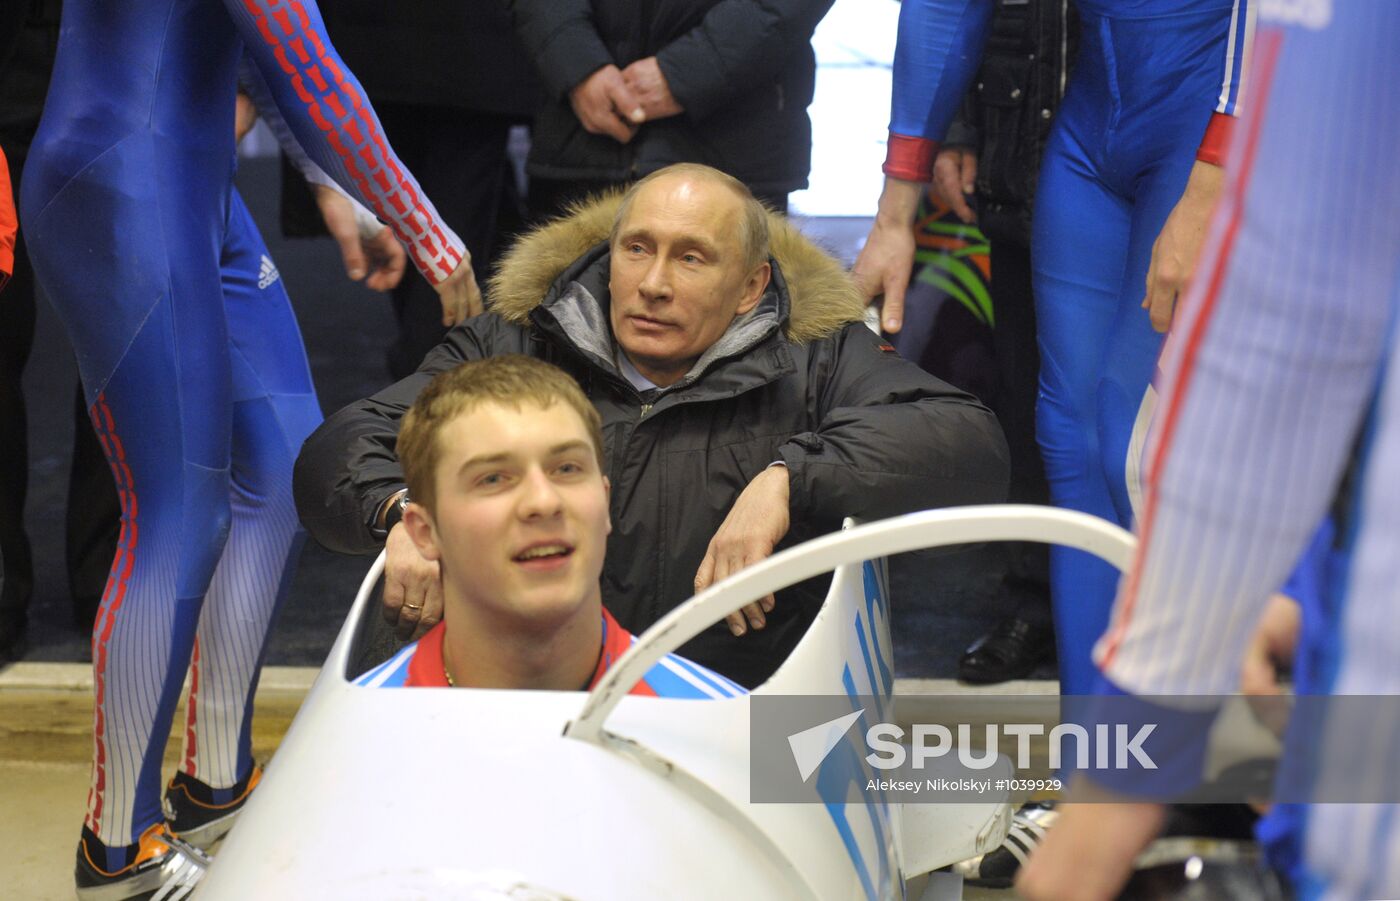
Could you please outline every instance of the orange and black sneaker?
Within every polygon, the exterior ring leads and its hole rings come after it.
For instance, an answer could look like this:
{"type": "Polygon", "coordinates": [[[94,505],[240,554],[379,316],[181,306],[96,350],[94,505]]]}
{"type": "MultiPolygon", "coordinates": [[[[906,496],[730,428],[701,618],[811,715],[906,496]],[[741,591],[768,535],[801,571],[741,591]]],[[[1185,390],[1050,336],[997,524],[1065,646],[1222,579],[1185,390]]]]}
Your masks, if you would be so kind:
{"type": "Polygon", "coordinates": [[[172,830],[182,839],[200,849],[207,849],[232,828],[235,819],[260,781],[262,773],[261,767],[254,765],[247,776],[230,788],[216,789],[188,774],[177,771],[166,788],[163,806],[165,817],[172,830]]]}
{"type": "Polygon", "coordinates": [[[77,850],[75,873],[77,896],[81,901],[123,901],[127,899],[159,899],[163,901],[179,901],[188,897],[204,874],[210,861],[204,853],[176,837],[164,823],[157,823],[146,830],[135,844],[121,848],[112,848],[103,844],[89,829],[85,828],[77,850]]]}

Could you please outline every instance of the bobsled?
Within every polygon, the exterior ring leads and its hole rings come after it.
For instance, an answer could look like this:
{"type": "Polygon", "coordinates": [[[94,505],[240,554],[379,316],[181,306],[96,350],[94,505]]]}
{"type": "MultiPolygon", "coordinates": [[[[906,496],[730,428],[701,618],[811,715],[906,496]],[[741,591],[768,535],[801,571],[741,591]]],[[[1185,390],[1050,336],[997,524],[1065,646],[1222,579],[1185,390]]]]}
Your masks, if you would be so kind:
{"type": "Polygon", "coordinates": [[[379,616],[374,591],[384,560],[372,566],[324,665],[255,792],[220,849],[196,896],[201,899],[354,898],[670,899],[733,898],[796,899],[904,898],[923,874],[994,848],[1004,840],[1012,811],[1006,802],[895,805],[876,792],[812,803],[756,803],[751,799],[750,704],[758,695],[862,695],[892,701],[893,663],[885,557],[899,552],[963,543],[1009,540],[1059,543],[1094,553],[1122,569],[1132,554],[1132,536],[1094,517],[1049,508],[1007,505],[928,511],[846,528],[774,555],[693,597],[647,629],[591,692],[375,688],[355,685],[354,647],[370,617],[379,616]],[[802,640],[769,680],[749,695],[715,700],[664,699],[627,694],[652,664],[731,612],[769,593],[828,571],[833,573],[827,599],[802,640]]]}

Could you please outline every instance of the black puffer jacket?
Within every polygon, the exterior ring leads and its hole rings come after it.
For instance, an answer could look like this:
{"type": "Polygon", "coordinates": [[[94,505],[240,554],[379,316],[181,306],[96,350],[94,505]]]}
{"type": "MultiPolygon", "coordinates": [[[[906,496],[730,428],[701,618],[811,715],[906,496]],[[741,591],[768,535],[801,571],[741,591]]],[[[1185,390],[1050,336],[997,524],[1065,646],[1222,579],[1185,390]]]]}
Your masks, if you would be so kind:
{"type": "Polygon", "coordinates": [[[806,110],[814,94],[815,60],[810,41],[813,30],[834,0],[512,0],[517,30],[543,80],[547,101],[536,117],[528,168],[531,175],[562,180],[592,179],[615,182],[631,180],[675,162],[703,162],[737,177],[758,194],[779,194],[805,187],[810,166],[811,125],[806,110]],[[595,71],[611,62],[620,68],[654,55],[684,114],[644,124],[628,144],[586,132],[571,108],[568,92],[595,71]]]}
{"type": "MultiPolygon", "coordinates": [[[[708,543],[748,481],[779,459],[789,466],[791,530],[784,545],[838,529],[845,515],[874,519],[931,507],[999,501],[1006,489],[1007,453],[997,421],[980,403],[906,362],[859,321],[863,303],[839,265],[774,216],[774,283],[753,313],[734,324],[688,375],[648,406],[616,369],[607,315],[608,235],[615,197],[529,236],[516,246],[492,283],[492,311],[456,327],[414,375],[332,416],[307,440],[296,466],[297,509],[311,534],[332,550],[359,554],[379,549],[367,527],[381,501],[403,485],[393,447],[400,417],[432,375],[465,360],[515,351],[548,360],[573,373],[601,413],[610,480],[613,527],[603,579],[604,600],[622,625],[639,632],[689,596],[708,543]]],[[[740,681],[755,685],[773,671],[810,623],[826,589],[823,579],[780,594],[767,628],[736,639],[720,624],[687,645],[685,654],[740,681]]]]}

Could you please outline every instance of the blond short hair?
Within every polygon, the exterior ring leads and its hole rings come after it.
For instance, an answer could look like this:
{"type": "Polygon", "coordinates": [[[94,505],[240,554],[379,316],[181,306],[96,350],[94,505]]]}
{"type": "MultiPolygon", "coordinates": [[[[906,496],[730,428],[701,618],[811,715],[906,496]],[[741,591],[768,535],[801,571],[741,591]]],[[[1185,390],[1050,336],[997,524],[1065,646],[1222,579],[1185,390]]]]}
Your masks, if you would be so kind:
{"type": "Polygon", "coordinates": [[[740,243],[744,253],[745,270],[749,272],[769,258],[768,210],[752,193],[744,183],[722,171],[699,163],[677,163],[652,172],[631,185],[624,194],[614,218],[609,238],[610,245],[615,244],[623,222],[637,193],[645,186],[662,177],[678,175],[703,179],[725,186],[741,200],[740,228],[740,243]]]}
{"type": "Polygon", "coordinates": [[[446,424],[486,403],[494,403],[518,410],[528,404],[546,408],[561,402],[578,413],[592,442],[600,470],[605,472],[600,415],[573,379],[560,369],[548,363],[519,354],[507,354],[465,363],[437,375],[422,391],[404,418],[397,438],[396,452],[403,468],[410,498],[435,512],[435,472],[443,450],[437,438],[446,424]]]}

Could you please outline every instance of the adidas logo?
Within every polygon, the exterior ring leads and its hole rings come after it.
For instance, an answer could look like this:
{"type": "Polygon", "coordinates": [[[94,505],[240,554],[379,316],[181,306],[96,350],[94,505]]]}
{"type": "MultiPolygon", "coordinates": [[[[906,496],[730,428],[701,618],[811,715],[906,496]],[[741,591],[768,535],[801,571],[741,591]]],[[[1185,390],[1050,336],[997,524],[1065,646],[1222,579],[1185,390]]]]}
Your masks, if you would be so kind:
{"type": "Polygon", "coordinates": [[[265,289],[280,278],[280,274],[272,260],[268,255],[262,254],[258,282],[259,289],[265,289]]]}

